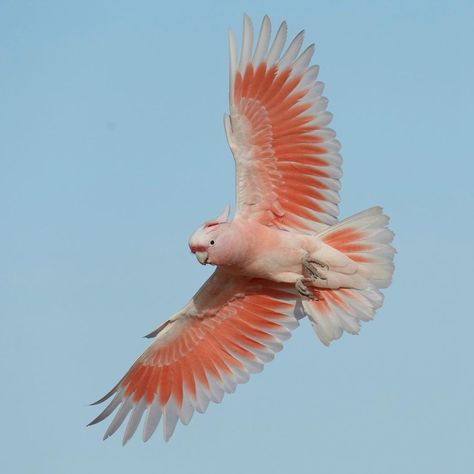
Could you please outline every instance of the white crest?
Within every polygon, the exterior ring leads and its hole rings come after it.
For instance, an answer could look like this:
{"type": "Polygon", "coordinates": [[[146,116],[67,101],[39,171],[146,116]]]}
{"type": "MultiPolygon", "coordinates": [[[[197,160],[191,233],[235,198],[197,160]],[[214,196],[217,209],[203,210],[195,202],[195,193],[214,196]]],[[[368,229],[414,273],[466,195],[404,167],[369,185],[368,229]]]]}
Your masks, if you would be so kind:
{"type": "Polygon", "coordinates": [[[216,218],[206,222],[204,226],[206,227],[227,222],[230,212],[230,207],[231,206],[227,205],[222,213],[217,217],[216,218]]]}

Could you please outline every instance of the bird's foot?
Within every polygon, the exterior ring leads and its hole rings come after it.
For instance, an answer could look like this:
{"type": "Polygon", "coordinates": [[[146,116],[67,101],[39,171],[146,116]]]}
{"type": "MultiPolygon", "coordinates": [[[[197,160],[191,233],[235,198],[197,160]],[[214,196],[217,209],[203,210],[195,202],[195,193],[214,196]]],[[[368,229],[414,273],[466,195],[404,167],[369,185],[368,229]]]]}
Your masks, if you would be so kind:
{"type": "Polygon", "coordinates": [[[329,270],[329,266],[325,263],[308,255],[303,259],[303,267],[309,274],[313,279],[327,280],[327,278],[321,273],[321,269],[329,270]]]}
{"type": "Polygon", "coordinates": [[[303,296],[313,300],[319,300],[318,294],[317,290],[311,291],[308,286],[313,286],[314,283],[316,283],[316,279],[312,278],[300,278],[296,280],[295,287],[301,296],[303,296]]]}

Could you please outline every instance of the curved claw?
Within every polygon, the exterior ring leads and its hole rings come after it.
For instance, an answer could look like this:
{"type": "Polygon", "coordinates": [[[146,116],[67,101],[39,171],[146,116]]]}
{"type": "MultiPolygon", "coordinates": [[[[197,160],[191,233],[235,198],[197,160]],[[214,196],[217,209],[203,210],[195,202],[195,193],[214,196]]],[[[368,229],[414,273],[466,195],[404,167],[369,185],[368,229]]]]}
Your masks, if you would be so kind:
{"type": "Polygon", "coordinates": [[[312,291],[307,287],[314,285],[317,281],[313,278],[300,278],[295,282],[295,287],[301,296],[303,296],[313,300],[319,300],[317,291],[312,291]]]}
{"type": "Polygon", "coordinates": [[[327,277],[323,276],[318,269],[318,267],[325,270],[329,270],[329,265],[317,259],[308,256],[303,259],[303,266],[306,271],[314,278],[322,280],[327,280],[327,277]]]}

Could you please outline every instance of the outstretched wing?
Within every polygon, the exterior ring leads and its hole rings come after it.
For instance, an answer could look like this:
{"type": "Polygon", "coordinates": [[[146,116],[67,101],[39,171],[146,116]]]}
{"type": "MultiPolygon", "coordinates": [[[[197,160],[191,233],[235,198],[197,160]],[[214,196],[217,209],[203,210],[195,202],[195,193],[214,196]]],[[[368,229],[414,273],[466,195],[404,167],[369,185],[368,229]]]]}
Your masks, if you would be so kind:
{"type": "Polygon", "coordinates": [[[230,115],[225,118],[226,133],[236,162],[237,212],[249,219],[254,219],[266,225],[274,225],[280,228],[311,232],[319,231],[337,221],[341,170],[340,144],[335,138],[335,132],[327,127],[332,117],[326,110],[328,100],[322,96],[323,83],[317,81],[318,65],[309,66],[314,50],[313,43],[300,54],[304,32],[298,34],[282,55],[287,33],[286,22],[282,23],[270,47],[271,27],[270,20],[265,15],[255,49],[253,47],[253,28],[250,19],[245,15],[241,53],[238,62],[235,36],[230,32],[230,115]]]}
{"type": "Polygon", "coordinates": [[[129,415],[123,438],[124,445],[133,435],[146,411],[143,435],[144,442],[150,438],[162,417],[164,438],[169,440],[179,418],[184,425],[189,422],[195,410],[202,413],[207,409],[209,401],[220,402],[225,392],[230,393],[234,391],[237,384],[247,382],[250,374],[261,371],[264,363],[273,359],[275,353],[281,350],[283,341],[290,337],[290,330],[299,325],[293,313],[295,297],[294,288],[265,281],[230,277],[218,268],[187,306],[154,332],[155,339],[115,387],[104,397],[96,403],[100,403],[113,396],[112,400],[102,413],[89,424],[94,424],[102,421],[118,409],[105,434],[104,439],[112,435],[129,415]]]}

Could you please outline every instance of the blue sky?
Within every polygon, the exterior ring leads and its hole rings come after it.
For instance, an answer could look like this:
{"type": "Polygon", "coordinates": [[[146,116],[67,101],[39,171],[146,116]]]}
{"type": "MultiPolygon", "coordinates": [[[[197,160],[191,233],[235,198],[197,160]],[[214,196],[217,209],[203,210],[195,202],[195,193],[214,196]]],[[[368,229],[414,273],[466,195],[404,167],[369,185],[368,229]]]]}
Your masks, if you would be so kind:
{"type": "Polygon", "coordinates": [[[228,2],[86,1],[4,1],[0,2],[0,359],[2,379],[1,471],[7,473],[159,472],[364,473],[468,473],[474,470],[473,312],[471,303],[473,258],[474,154],[471,142],[474,104],[474,4],[470,1],[444,2],[291,1],[228,2]],[[102,443],[103,426],[84,428],[99,411],[87,405],[109,390],[146,346],[143,336],[183,305],[209,274],[188,251],[187,238],[201,222],[218,214],[233,198],[233,163],[223,133],[222,117],[227,108],[227,29],[240,33],[243,11],[259,23],[266,12],[275,24],[286,18],[291,35],[305,27],[307,43],[316,42],[316,56],[345,159],[341,211],[343,217],[373,205],[382,205],[391,217],[397,251],[395,280],[375,321],[365,325],[358,337],[345,336],[327,349],[315,337],[306,320],[266,370],[185,427],[179,426],[169,444],[156,435],[145,445],[137,436],[123,449],[118,435],[102,443]]]}

